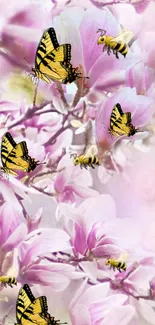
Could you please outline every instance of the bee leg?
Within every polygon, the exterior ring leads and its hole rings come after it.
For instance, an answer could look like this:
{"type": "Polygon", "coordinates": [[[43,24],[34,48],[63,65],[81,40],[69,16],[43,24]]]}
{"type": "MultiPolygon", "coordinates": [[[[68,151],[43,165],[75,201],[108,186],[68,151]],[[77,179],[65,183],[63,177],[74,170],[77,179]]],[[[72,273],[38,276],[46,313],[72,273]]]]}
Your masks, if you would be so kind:
{"type": "Polygon", "coordinates": [[[108,46],[104,45],[102,50],[103,52],[107,50],[107,47],[108,46]]]}
{"type": "Polygon", "coordinates": [[[90,166],[94,169],[96,168],[92,165],[90,166]]]}
{"type": "Polygon", "coordinates": [[[81,170],[83,167],[83,165],[81,163],[80,166],[81,170]]]}
{"type": "Polygon", "coordinates": [[[108,55],[110,55],[111,51],[110,47],[108,45],[107,50],[108,55]]]}
{"type": "Polygon", "coordinates": [[[117,57],[115,58],[119,59],[117,50],[114,50],[113,48],[113,54],[117,57]]]}

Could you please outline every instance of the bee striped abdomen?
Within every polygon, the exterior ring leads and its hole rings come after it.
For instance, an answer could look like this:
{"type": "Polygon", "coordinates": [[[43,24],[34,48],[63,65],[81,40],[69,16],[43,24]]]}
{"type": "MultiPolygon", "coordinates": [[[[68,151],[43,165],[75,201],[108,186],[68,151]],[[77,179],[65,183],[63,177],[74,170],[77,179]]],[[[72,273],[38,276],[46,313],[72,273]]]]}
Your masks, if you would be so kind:
{"type": "Polygon", "coordinates": [[[123,46],[119,51],[122,55],[126,56],[127,52],[128,52],[128,48],[127,48],[126,44],[122,44],[123,46]]]}
{"type": "Polygon", "coordinates": [[[12,286],[13,285],[17,285],[17,279],[16,281],[15,277],[0,276],[0,282],[6,287],[8,284],[11,288],[12,286]]]}

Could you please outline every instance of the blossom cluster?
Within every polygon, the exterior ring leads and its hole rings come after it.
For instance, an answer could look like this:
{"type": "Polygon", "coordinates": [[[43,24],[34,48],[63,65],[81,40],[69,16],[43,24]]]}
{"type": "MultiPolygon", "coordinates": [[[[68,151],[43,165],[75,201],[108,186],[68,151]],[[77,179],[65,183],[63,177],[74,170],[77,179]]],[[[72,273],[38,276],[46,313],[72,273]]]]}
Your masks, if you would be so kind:
{"type": "Polygon", "coordinates": [[[17,288],[0,288],[0,319],[2,324],[6,323],[6,315],[14,318],[16,302],[19,290],[23,284],[29,284],[35,296],[46,295],[50,314],[56,318],[69,324],[98,325],[144,325],[155,324],[155,223],[154,219],[155,203],[155,123],[154,119],[155,95],[154,24],[155,4],[154,0],[84,0],[49,0],[43,1],[35,0],[9,1],[0,0],[0,24],[0,110],[0,142],[6,132],[10,132],[16,142],[26,141],[30,157],[42,163],[30,173],[19,171],[17,177],[0,173],[0,275],[15,276],[18,283],[17,288]],[[71,62],[74,67],[78,67],[84,76],[89,77],[79,79],[69,85],[63,85],[53,81],[49,85],[39,79],[39,83],[33,82],[29,75],[35,64],[36,50],[43,32],[50,27],[54,28],[60,44],[71,44],[71,62]],[[126,59],[119,53],[119,60],[112,52],[109,56],[97,42],[98,36],[97,29],[104,29],[108,35],[115,36],[121,32],[121,25],[134,33],[134,39],[129,47],[126,59]],[[94,143],[98,150],[100,166],[96,166],[95,170],[74,165],[70,152],[73,147],[80,151],[81,146],[85,148],[85,130],[91,121],[94,143]],[[132,123],[139,131],[133,136],[113,137],[109,131],[112,109],[117,103],[121,104],[124,113],[131,112],[132,123]],[[108,258],[117,260],[123,253],[127,255],[127,270],[114,270],[105,264],[108,258]]]}

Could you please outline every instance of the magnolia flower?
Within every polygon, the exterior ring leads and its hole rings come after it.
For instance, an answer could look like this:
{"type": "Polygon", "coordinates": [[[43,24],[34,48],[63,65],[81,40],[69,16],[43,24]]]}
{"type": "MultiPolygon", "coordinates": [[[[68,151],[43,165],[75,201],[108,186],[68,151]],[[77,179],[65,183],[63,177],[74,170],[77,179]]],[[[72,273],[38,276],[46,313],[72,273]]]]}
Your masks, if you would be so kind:
{"type": "Polygon", "coordinates": [[[55,176],[53,187],[54,185],[54,190],[56,193],[56,195],[58,202],[75,202],[75,201],[77,197],[82,198],[93,197],[98,195],[98,192],[93,190],[91,187],[92,185],[92,178],[89,172],[85,170],[82,171],[79,166],[74,166],[72,159],[67,156],[63,157],[58,165],[58,170],[59,170],[63,169],[55,176]]]}
{"type": "Polygon", "coordinates": [[[127,300],[128,300],[127,296],[123,294],[108,295],[109,288],[109,284],[102,284],[96,285],[92,287],[87,287],[85,282],[77,291],[70,304],[69,310],[71,319],[73,324],[97,324],[95,323],[108,325],[109,323],[114,324],[129,324],[132,319],[134,318],[135,312],[134,308],[128,304],[127,300]],[[123,323],[121,322],[123,318],[123,323]],[[81,311],[79,314],[79,310],[81,311]]]}
{"type": "Polygon", "coordinates": [[[45,229],[40,228],[40,229],[31,232],[25,239],[19,248],[19,253],[18,266],[19,274],[18,278],[20,282],[25,283],[26,281],[31,284],[35,283],[39,283],[43,285],[51,285],[54,290],[64,290],[69,284],[72,279],[76,279],[80,278],[84,276],[84,274],[80,272],[76,272],[75,267],[66,264],[57,263],[53,263],[45,257],[53,252],[62,251],[66,251],[70,250],[69,237],[65,232],[59,229],[45,229]]]}
{"type": "Polygon", "coordinates": [[[91,260],[93,256],[97,258],[100,257],[105,257],[109,255],[116,254],[120,254],[121,250],[115,242],[116,238],[108,235],[108,230],[112,225],[112,221],[115,216],[115,207],[112,198],[106,195],[99,195],[94,198],[90,198],[85,200],[78,208],[72,207],[66,204],[62,203],[59,205],[59,209],[57,214],[57,218],[63,217],[63,222],[64,228],[70,236],[70,241],[73,247],[73,251],[76,256],[87,256],[91,260]]]}

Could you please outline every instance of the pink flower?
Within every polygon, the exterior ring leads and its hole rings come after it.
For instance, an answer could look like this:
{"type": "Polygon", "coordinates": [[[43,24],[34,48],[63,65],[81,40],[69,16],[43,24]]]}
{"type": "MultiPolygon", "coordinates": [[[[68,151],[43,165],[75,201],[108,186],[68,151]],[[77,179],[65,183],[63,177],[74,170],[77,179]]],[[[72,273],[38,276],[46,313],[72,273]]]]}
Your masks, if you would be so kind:
{"type": "Polygon", "coordinates": [[[115,211],[114,203],[111,197],[105,195],[101,195],[94,198],[90,198],[85,200],[78,208],[68,206],[67,204],[61,203],[60,205],[60,209],[57,216],[58,218],[63,217],[64,228],[70,236],[71,240],[71,244],[73,247],[73,251],[75,256],[86,256],[91,259],[92,256],[97,257],[105,257],[112,254],[120,254],[121,250],[116,244],[115,239],[117,238],[109,236],[108,230],[115,215],[114,211],[115,211]]]}
{"type": "Polygon", "coordinates": [[[91,176],[89,172],[85,170],[82,171],[79,166],[74,166],[72,159],[69,158],[69,156],[65,156],[65,157],[61,159],[60,163],[58,165],[58,170],[64,169],[56,175],[54,182],[54,189],[56,192],[58,202],[74,202],[77,197],[83,198],[92,197],[98,195],[98,192],[90,188],[92,184],[92,180],[91,176]]]}
{"type": "Polygon", "coordinates": [[[17,248],[21,243],[25,237],[27,233],[27,229],[26,225],[22,222],[21,221],[21,212],[17,211],[18,210],[13,209],[11,205],[9,206],[7,202],[0,206],[0,249],[1,253],[0,256],[1,272],[5,267],[5,270],[11,267],[12,263],[13,263],[12,259],[8,261],[8,264],[6,268],[6,263],[8,256],[9,252],[13,253],[15,248],[17,248]]]}
{"type": "Polygon", "coordinates": [[[32,231],[37,229],[41,221],[42,217],[43,210],[41,207],[36,213],[33,219],[32,217],[31,217],[27,215],[26,218],[28,230],[28,232],[32,232],[32,231]]]}
{"type": "Polygon", "coordinates": [[[145,95],[148,89],[150,88],[154,81],[154,73],[153,69],[149,68],[150,67],[145,66],[143,62],[139,62],[134,66],[127,69],[126,74],[126,86],[133,88],[135,87],[138,95],[145,95]]]}
{"type": "Polygon", "coordinates": [[[127,303],[127,296],[123,294],[108,295],[109,288],[109,284],[100,284],[90,287],[86,286],[86,283],[83,282],[81,286],[77,291],[70,304],[69,310],[71,319],[73,325],[80,324],[90,325],[91,324],[103,324],[107,325],[110,324],[114,325],[121,324],[123,318],[123,324],[129,324],[133,318],[135,314],[134,308],[127,303]]]}
{"type": "Polygon", "coordinates": [[[65,264],[48,261],[48,258],[46,261],[46,257],[50,256],[52,253],[71,249],[69,242],[69,237],[63,230],[57,229],[44,229],[41,228],[31,232],[25,239],[19,249],[19,274],[18,278],[21,283],[28,281],[28,283],[39,283],[43,285],[50,285],[55,290],[64,290],[69,284],[72,279],[76,279],[80,278],[84,276],[84,274],[80,272],[76,272],[75,267],[65,264]]]}
{"type": "MultiPolygon", "coordinates": [[[[150,119],[152,115],[152,106],[153,102],[152,99],[145,96],[136,94],[136,89],[127,88],[123,88],[115,93],[112,97],[108,98],[104,104],[100,108],[97,113],[96,120],[96,140],[100,148],[108,148],[118,139],[114,136],[112,137],[108,130],[110,127],[110,117],[114,106],[118,103],[121,105],[123,112],[131,112],[132,123],[136,128],[141,127],[146,125],[150,119]]],[[[130,137],[131,141],[133,137],[130,137]]],[[[142,136],[143,138],[143,133],[142,136]]]]}

